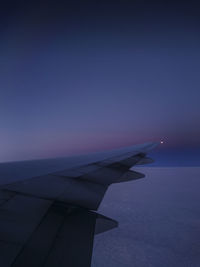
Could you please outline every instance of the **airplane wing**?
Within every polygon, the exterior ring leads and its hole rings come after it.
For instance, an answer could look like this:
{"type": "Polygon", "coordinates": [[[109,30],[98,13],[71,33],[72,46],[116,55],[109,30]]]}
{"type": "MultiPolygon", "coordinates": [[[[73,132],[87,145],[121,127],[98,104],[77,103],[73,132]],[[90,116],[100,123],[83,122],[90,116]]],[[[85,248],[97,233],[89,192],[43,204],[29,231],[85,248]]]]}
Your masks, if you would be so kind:
{"type": "Polygon", "coordinates": [[[97,210],[108,187],[111,184],[143,178],[143,174],[130,170],[133,165],[149,163],[152,160],[146,157],[147,152],[153,148],[158,144],[152,143],[142,145],[133,147],[132,148],[102,160],[70,169],[63,169],[37,177],[3,185],[0,188],[0,267],[21,267],[25,266],[33,267],[78,266],[90,266],[91,260],[93,240],[94,234],[116,226],[116,222],[98,214],[93,210],[97,210]],[[112,226],[99,226],[98,221],[104,221],[112,226]]]}

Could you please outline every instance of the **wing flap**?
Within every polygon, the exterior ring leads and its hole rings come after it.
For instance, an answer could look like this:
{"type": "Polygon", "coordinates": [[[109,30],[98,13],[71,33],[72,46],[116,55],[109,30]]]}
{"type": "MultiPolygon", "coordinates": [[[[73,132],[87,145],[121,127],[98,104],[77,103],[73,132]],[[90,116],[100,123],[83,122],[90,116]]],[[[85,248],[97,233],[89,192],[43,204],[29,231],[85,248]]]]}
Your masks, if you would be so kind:
{"type": "Polygon", "coordinates": [[[5,267],[10,267],[13,261],[20,251],[21,246],[18,244],[8,242],[0,241],[0,266],[5,267]]]}
{"type": "MultiPolygon", "coordinates": [[[[1,251],[0,256],[0,266],[6,267],[10,265],[18,254],[32,233],[40,222],[42,218],[47,211],[51,204],[51,202],[46,200],[34,198],[26,196],[16,194],[0,206],[0,247],[1,251]]],[[[4,192],[5,195],[8,192],[4,192]]]]}
{"type": "Polygon", "coordinates": [[[33,233],[28,241],[18,255],[13,263],[12,267],[19,267],[23,266],[36,267],[44,266],[47,257],[56,239],[59,229],[61,226],[64,220],[62,213],[56,211],[54,207],[51,207],[48,212],[44,217],[42,221],[35,231],[33,233]]]}
{"type": "Polygon", "coordinates": [[[91,257],[97,214],[89,211],[78,209],[71,209],[67,207],[58,205],[55,203],[49,210],[38,227],[18,255],[12,265],[12,267],[20,267],[24,266],[33,267],[45,267],[57,266],[61,267],[70,266],[90,266],[91,257]]]}
{"type": "Polygon", "coordinates": [[[51,204],[51,202],[43,199],[29,197],[17,194],[16,196],[12,198],[0,207],[0,240],[2,241],[20,244],[23,244],[28,237],[40,221],[51,204]]]}

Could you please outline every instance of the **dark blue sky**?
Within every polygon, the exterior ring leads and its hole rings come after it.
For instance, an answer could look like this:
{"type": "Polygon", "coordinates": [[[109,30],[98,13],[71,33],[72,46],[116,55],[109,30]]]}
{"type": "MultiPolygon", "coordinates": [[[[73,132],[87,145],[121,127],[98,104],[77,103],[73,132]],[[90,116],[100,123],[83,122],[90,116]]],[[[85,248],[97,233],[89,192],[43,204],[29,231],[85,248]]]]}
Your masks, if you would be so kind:
{"type": "Polygon", "coordinates": [[[27,159],[58,156],[95,151],[128,145],[142,142],[164,140],[166,148],[181,149],[200,147],[200,108],[199,104],[200,94],[199,86],[200,82],[199,69],[200,65],[199,6],[191,1],[180,3],[165,1],[117,1],[112,2],[62,1],[47,2],[39,1],[8,1],[1,7],[0,81],[0,161],[27,159]]]}

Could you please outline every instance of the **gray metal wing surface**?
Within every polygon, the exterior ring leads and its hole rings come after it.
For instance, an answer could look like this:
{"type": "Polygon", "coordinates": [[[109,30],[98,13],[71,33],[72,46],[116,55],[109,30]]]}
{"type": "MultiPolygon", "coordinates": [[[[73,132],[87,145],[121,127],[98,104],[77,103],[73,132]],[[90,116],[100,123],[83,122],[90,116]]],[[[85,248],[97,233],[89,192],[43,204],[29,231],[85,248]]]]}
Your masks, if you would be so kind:
{"type": "Polygon", "coordinates": [[[94,234],[114,227],[118,224],[115,221],[100,215],[95,212],[98,208],[109,185],[116,183],[139,179],[144,177],[144,175],[129,169],[136,164],[144,164],[152,161],[145,155],[156,146],[155,142],[119,150],[115,152],[110,156],[85,164],[70,168],[60,168],[60,170],[52,168],[53,171],[38,176],[2,184],[0,190],[0,267],[17,267],[30,266],[28,267],[57,266],[61,267],[68,266],[90,266],[94,234]],[[98,223],[104,221],[102,226],[98,223]]]}

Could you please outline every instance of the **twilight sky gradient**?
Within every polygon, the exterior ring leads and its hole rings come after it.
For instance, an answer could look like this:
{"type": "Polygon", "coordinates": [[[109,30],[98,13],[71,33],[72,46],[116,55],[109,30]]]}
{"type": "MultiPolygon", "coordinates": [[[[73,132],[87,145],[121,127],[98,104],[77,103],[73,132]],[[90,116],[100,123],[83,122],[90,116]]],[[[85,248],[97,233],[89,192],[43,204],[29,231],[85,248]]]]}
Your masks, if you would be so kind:
{"type": "Polygon", "coordinates": [[[23,1],[7,1],[2,5],[0,13],[1,23],[0,60],[0,161],[4,161],[50,157],[104,150],[141,142],[165,140],[164,148],[183,149],[195,147],[200,147],[200,87],[200,61],[199,6],[191,1],[179,3],[167,1],[124,1],[104,1],[23,1]]]}

